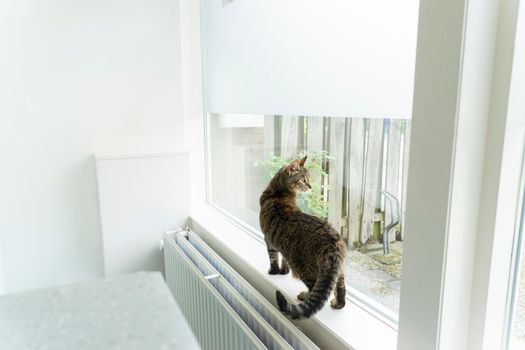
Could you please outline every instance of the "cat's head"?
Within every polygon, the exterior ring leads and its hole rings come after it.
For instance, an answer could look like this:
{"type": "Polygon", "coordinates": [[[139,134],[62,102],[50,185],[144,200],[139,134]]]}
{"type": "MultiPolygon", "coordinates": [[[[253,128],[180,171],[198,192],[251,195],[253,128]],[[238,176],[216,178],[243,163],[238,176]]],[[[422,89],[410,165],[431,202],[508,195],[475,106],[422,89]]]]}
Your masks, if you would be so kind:
{"type": "Polygon", "coordinates": [[[306,155],[304,158],[295,160],[283,169],[284,180],[285,180],[287,187],[293,190],[307,192],[311,190],[310,178],[310,174],[308,170],[304,167],[307,157],[306,155]]]}

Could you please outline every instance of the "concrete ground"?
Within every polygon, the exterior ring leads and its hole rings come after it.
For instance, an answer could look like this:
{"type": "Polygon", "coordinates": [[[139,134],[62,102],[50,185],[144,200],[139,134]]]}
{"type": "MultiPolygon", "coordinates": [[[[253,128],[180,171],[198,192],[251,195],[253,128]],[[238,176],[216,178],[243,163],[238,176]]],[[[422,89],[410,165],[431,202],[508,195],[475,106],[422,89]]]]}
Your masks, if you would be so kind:
{"type": "Polygon", "coordinates": [[[369,244],[359,249],[349,250],[347,254],[347,259],[345,273],[345,280],[347,284],[357,289],[393,311],[397,313],[399,310],[399,299],[401,283],[401,274],[403,246],[401,242],[391,243],[391,254],[383,256],[382,244],[369,244]]]}

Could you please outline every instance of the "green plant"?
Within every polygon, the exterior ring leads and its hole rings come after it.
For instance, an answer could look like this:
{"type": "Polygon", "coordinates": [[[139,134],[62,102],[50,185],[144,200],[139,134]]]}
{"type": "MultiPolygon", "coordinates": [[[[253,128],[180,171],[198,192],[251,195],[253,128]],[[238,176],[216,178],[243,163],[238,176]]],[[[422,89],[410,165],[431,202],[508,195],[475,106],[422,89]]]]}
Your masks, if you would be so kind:
{"type": "Polygon", "coordinates": [[[255,166],[262,166],[265,171],[265,180],[268,181],[284,166],[288,165],[293,159],[298,159],[307,155],[308,157],[305,167],[308,169],[311,175],[311,183],[312,189],[309,193],[301,192],[298,194],[297,203],[300,209],[304,212],[322,218],[327,218],[328,214],[328,205],[324,194],[325,190],[324,181],[327,175],[324,169],[324,164],[330,159],[334,159],[324,151],[302,151],[295,157],[288,159],[274,155],[264,160],[255,162],[255,166]]]}

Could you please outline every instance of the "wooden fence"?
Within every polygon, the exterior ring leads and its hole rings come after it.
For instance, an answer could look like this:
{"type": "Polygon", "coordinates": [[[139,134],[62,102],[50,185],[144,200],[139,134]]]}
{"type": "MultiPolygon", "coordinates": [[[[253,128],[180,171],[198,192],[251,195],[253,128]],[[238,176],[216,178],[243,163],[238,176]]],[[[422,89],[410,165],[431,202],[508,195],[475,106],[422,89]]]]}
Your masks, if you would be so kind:
{"type": "Polygon", "coordinates": [[[327,176],[314,181],[321,181],[325,186],[324,200],[329,204],[328,219],[341,233],[348,243],[357,246],[382,239],[384,224],[390,222],[388,203],[381,194],[381,190],[385,190],[393,194],[399,200],[401,207],[401,223],[389,237],[389,241],[402,240],[406,191],[406,180],[410,134],[410,121],[397,119],[328,118],[322,117],[267,116],[264,123],[264,136],[265,148],[274,150],[275,154],[287,158],[291,158],[301,151],[326,151],[331,158],[324,166],[327,176]]]}

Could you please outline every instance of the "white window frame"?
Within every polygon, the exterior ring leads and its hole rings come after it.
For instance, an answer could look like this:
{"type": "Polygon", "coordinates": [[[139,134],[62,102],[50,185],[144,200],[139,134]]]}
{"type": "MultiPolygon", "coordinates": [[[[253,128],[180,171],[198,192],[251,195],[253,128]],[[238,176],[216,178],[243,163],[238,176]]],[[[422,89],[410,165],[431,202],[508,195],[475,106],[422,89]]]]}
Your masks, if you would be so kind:
{"type": "MultiPolygon", "coordinates": [[[[511,267],[512,242],[518,203],[517,192],[520,170],[516,165],[525,126],[517,108],[524,87],[511,80],[514,64],[514,46],[519,0],[429,0],[420,2],[415,86],[407,202],[406,237],[397,349],[498,349],[503,341],[507,289],[511,267]]],[[[192,216],[210,231],[219,225],[206,202],[205,143],[199,32],[199,0],[180,0],[182,47],[183,110],[190,137],[188,141],[192,151],[192,216]]],[[[326,327],[315,330],[310,335],[331,348],[351,346],[360,350],[367,346],[336,333],[334,343],[328,337],[334,337],[326,327]]],[[[256,280],[267,279],[261,275],[256,280]]]]}
{"type": "Polygon", "coordinates": [[[514,46],[519,0],[484,1],[431,1],[421,3],[414,105],[414,113],[407,207],[407,224],[398,344],[400,349],[498,349],[502,346],[506,296],[514,231],[519,203],[519,182],[525,130],[523,111],[523,87],[514,86],[520,82],[510,80],[518,62],[514,60],[514,46]],[[424,193],[427,182],[433,186],[430,204],[424,193]],[[434,173],[444,169],[450,176],[434,173]],[[424,251],[417,247],[432,247],[424,251]],[[448,23],[445,28],[438,23],[448,23]]]}
{"type": "Polygon", "coordinates": [[[476,262],[474,274],[469,334],[469,347],[480,349],[493,349],[508,346],[507,327],[513,326],[508,323],[508,295],[513,283],[513,264],[515,259],[521,204],[525,139],[525,11],[523,2],[519,7],[519,1],[503,1],[500,10],[500,25],[498,29],[498,45],[494,68],[493,90],[491,100],[490,118],[488,127],[483,187],[488,189],[482,198],[478,233],[479,237],[476,249],[476,262]]]}

